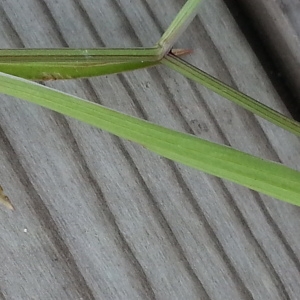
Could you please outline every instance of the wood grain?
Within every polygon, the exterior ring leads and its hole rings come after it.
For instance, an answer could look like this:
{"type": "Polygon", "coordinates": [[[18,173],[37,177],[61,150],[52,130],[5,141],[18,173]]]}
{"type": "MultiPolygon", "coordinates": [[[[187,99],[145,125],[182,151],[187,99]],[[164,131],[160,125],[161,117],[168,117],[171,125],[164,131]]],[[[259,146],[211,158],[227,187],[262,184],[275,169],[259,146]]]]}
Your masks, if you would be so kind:
{"type": "MultiPolygon", "coordinates": [[[[0,95],[0,171],[1,185],[16,207],[15,211],[1,210],[1,240],[0,299],[291,299],[299,298],[300,209],[242,187],[229,183],[159,157],[136,145],[63,116],[19,100],[0,95]]],[[[205,89],[162,67],[86,80],[46,83],[58,89],[158,123],[165,126],[187,132],[279,162],[300,170],[300,142],[298,138],[239,108],[205,89]]],[[[40,47],[101,47],[148,46],[155,43],[184,3],[180,0],[151,1],[109,0],[73,0],[55,1],[33,0],[0,0],[0,48],[40,47]]],[[[223,2],[219,0],[204,1],[195,20],[177,45],[194,49],[189,61],[233,86],[288,115],[287,111],[258,61],[223,2]]]]}
{"type": "Polygon", "coordinates": [[[300,20],[299,16],[300,12],[300,3],[296,0],[277,0],[273,1],[249,0],[239,0],[238,3],[244,7],[246,14],[250,17],[247,22],[251,22],[256,29],[256,34],[261,38],[263,45],[267,50],[273,60],[273,62],[278,68],[278,72],[277,77],[287,85],[291,91],[294,101],[298,101],[298,105],[294,104],[294,109],[292,108],[294,103],[291,103],[291,108],[299,119],[300,113],[299,109],[300,101],[300,54],[299,50],[300,46],[300,20]]]}

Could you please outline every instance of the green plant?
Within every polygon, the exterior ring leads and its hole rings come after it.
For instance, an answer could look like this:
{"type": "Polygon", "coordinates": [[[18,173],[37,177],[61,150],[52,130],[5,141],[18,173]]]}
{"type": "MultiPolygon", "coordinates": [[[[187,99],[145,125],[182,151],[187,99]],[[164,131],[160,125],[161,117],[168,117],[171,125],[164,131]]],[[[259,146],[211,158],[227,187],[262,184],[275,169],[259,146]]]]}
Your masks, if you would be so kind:
{"type": "MultiPolygon", "coordinates": [[[[109,49],[36,49],[0,50],[0,92],[9,95],[20,98],[80,120],[94,126],[105,130],[120,137],[133,141],[162,156],[245,186],[255,190],[296,205],[300,205],[300,172],[291,169],[281,164],[265,160],[242,152],[229,147],[210,142],[188,134],[180,133],[140,119],[135,118],[73,96],[52,89],[27,80],[67,79],[102,75],[121,72],[163,64],[179,72],[185,76],[207,87],[231,101],[283,128],[295,134],[300,136],[300,124],[288,118],[244,94],[226,85],[210,75],[183,61],[179,56],[189,50],[171,50],[174,43],[194,18],[200,0],[188,0],[165,33],[153,48],[109,49]]],[[[8,198],[0,197],[7,204],[8,198]]]]}

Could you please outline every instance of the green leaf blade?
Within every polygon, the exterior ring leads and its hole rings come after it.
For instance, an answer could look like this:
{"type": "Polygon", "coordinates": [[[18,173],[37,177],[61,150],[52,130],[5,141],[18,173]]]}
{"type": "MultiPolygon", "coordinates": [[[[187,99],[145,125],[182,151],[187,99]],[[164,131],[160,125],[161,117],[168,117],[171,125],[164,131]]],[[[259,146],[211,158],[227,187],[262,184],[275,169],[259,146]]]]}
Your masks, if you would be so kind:
{"type": "Polygon", "coordinates": [[[174,131],[149,122],[132,117],[84,100],[37,84],[23,79],[0,73],[0,92],[9,95],[20,98],[53,110],[109,132],[118,136],[138,143],[162,156],[216,176],[232,181],[289,203],[300,206],[300,172],[289,168],[277,163],[261,159],[226,146],[220,145],[186,134],[174,131]]]}
{"type": "Polygon", "coordinates": [[[108,49],[110,48],[102,49],[0,49],[0,72],[1,72],[28,79],[35,80],[47,80],[70,79],[83,78],[88,77],[105,75],[129,71],[153,66],[159,64],[158,55],[158,47],[148,48],[108,49]]]}

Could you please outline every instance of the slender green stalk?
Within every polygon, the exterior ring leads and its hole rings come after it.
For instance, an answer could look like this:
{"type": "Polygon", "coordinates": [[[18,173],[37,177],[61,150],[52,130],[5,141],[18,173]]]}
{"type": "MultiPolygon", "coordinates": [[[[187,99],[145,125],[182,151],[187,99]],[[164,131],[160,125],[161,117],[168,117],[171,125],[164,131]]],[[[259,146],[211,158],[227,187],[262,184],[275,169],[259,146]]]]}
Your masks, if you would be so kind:
{"type": "Polygon", "coordinates": [[[193,66],[172,54],[168,54],[167,56],[163,58],[162,63],[185,76],[199,83],[220,95],[244,108],[261,117],[280,127],[285,129],[294,134],[300,136],[300,123],[283,115],[269,107],[246,95],[234,89],[210,75],[203,71],[193,66]]]}
{"type": "Polygon", "coordinates": [[[74,118],[96,127],[100,128],[118,136],[138,143],[151,150],[165,157],[222,178],[227,179],[255,190],[296,205],[300,205],[300,172],[288,168],[280,164],[264,160],[228,147],[210,142],[191,135],[174,131],[149,122],[132,117],[70,95],[40,85],[29,81],[6,74],[0,73],[0,92],[12,96],[20,98],[74,118]]]}
{"type": "Polygon", "coordinates": [[[98,63],[104,61],[112,62],[121,61],[121,62],[128,61],[157,61],[160,57],[160,51],[159,47],[155,47],[145,48],[140,47],[136,48],[87,48],[77,49],[65,48],[43,49],[0,49],[0,62],[4,63],[9,61],[21,63],[26,62],[48,62],[46,63],[55,62],[69,62],[76,63],[77,60],[80,63],[98,63]]]}
{"type": "Polygon", "coordinates": [[[161,56],[163,56],[167,54],[173,46],[174,44],[180,36],[187,28],[194,18],[197,12],[197,8],[201,0],[188,0],[177,15],[168,28],[157,43],[157,46],[162,48],[161,56]]]}

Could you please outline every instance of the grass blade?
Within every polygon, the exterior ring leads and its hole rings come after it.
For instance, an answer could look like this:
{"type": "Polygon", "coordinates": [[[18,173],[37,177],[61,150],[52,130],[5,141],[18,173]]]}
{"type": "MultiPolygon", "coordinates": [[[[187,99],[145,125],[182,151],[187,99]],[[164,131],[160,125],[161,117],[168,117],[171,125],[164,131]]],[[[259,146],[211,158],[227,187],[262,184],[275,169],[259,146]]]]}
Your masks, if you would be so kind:
{"type": "Polygon", "coordinates": [[[151,67],[160,63],[158,62],[151,62],[147,61],[143,62],[137,61],[128,61],[124,62],[118,62],[85,64],[59,63],[51,63],[47,64],[43,63],[22,63],[22,65],[18,64],[4,63],[0,63],[0,71],[5,73],[32,80],[40,80],[44,81],[49,80],[53,80],[74,79],[105,75],[112,74],[144,68],[151,67]]]}
{"type": "Polygon", "coordinates": [[[96,76],[122,72],[153,66],[158,64],[159,50],[156,46],[152,48],[146,48],[110,49],[106,48],[100,49],[7,49],[0,49],[0,71],[9,74],[32,80],[46,80],[69,79],[96,76]]]}
{"type": "Polygon", "coordinates": [[[96,127],[100,128],[118,136],[138,143],[151,150],[165,157],[222,178],[226,179],[287,202],[300,206],[300,172],[291,169],[280,164],[258,158],[223,145],[219,145],[190,135],[174,131],[149,122],[132,117],[70,95],[40,85],[29,81],[6,74],[0,73],[0,92],[9,95],[20,98],[74,118],[96,127]]]}
{"type": "MultiPolygon", "coordinates": [[[[6,73],[27,79],[36,80],[48,80],[71,79],[82,78],[112,74],[155,66],[160,63],[158,56],[159,51],[157,47],[152,48],[143,48],[113,49],[109,48],[97,49],[8,49],[0,49],[0,72],[6,73]]],[[[181,49],[175,49],[171,52],[179,56],[189,53],[189,50],[181,49]]]]}
{"type": "Polygon", "coordinates": [[[195,81],[210,89],[216,93],[233,102],[257,115],[286,130],[300,137],[300,123],[283,115],[269,107],[246,95],[236,90],[229,86],[203,71],[193,66],[179,58],[169,53],[167,56],[163,58],[162,63],[185,76],[190,79],[195,81]]]}

